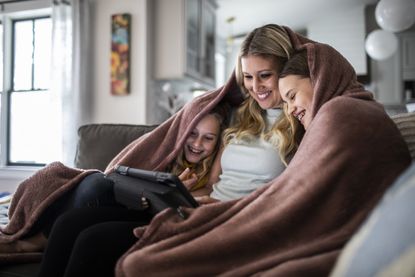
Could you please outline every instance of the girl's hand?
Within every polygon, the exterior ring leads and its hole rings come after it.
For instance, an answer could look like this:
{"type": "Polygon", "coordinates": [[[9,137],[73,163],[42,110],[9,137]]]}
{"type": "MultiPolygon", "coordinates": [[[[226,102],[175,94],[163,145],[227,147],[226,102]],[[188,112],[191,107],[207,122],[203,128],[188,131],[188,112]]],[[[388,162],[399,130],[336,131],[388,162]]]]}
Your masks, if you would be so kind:
{"type": "Polygon", "coordinates": [[[188,168],[186,168],[178,177],[189,191],[196,183],[197,183],[198,179],[195,173],[192,173],[190,169],[188,168]]]}
{"type": "Polygon", "coordinates": [[[209,196],[206,195],[204,196],[195,197],[195,200],[201,205],[211,204],[212,203],[219,202],[219,200],[212,198],[209,196]]]}

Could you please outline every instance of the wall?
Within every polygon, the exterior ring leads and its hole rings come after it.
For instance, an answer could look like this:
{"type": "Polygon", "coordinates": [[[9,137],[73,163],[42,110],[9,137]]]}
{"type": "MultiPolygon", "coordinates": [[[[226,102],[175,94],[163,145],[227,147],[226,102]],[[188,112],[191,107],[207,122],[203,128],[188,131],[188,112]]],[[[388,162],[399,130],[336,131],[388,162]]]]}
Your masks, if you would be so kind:
{"type": "Polygon", "coordinates": [[[326,43],[332,46],[342,54],[354,67],[357,75],[366,75],[368,66],[366,62],[365,43],[365,28],[364,5],[362,4],[351,9],[337,13],[328,15],[323,18],[314,21],[307,24],[307,32],[308,37],[319,42],[326,43]]]}
{"type": "MultiPolygon", "coordinates": [[[[90,86],[92,90],[92,106],[90,108],[92,112],[91,123],[119,123],[142,124],[146,123],[146,96],[149,77],[147,67],[149,62],[147,54],[148,44],[148,25],[147,0],[91,0],[92,50],[92,62],[91,69],[93,78],[90,86]],[[132,16],[131,36],[132,40],[131,59],[131,91],[129,95],[125,96],[112,96],[110,93],[110,54],[111,46],[110,42],[111,24],[111,15],[115,13],[130,13],[132,16]]],[[[9,168],[7,169],[0,169],[0,191],[14,191],[17,184],[34,173],[38,168],[9,168]]],[[[47,0],[41,0],[49,4],[51,3],[47,0]]]]}
{"type": "Polygon", "coordinates": [[[93,101],[92,123],[118,123],[141,124],[146,123],[146,95],[148,83],[147,66],[148,63],[147,48],[148,37],[147,26],[148,15],[147,10],[147,0],[93,0],[91,9],[92,13],[93,45],[93,77],[93,101]],[[110,53],[111,15],[116,13],[130,13],[132,18],[131,33],[131,73],[131,79],[130,94],[125,96],[112,96],[110,90],[110,53]]]}

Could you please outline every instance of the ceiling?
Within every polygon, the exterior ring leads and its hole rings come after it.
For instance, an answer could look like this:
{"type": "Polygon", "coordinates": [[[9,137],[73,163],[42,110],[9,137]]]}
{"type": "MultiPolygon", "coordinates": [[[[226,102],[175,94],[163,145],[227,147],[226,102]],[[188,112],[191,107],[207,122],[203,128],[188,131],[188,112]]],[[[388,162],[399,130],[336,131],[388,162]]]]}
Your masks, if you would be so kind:
{"type": "Polygon", "coordinates": [[[243,35],[255,28],[268,23],[274,23],[288,26],[295,30],[300,30],[305,28],[308,22],[325,16],[330,13],[342,11],[353,7],[359,5],[376,3],[378,0],[253,0],[215,0],[218,6],[217,13],[217,32],[219,36],[223,37],[243,35]],[[231,17],[235,17],[235,19],[231,24],[226,21],[231,17]]]}

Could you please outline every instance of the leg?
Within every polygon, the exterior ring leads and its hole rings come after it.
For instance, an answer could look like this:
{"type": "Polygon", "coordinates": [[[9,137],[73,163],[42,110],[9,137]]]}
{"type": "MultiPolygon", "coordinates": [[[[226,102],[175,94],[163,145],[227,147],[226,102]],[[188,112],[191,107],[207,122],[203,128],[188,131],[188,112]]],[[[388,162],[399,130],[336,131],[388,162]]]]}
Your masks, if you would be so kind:
{"type": "Polygon", "coordinates": [[[76,188],[52,204],[42,215],[30,233],[29,236],[42,232],[46,238],[49,236],[52,227],[56,219],[65,212],[75,208],[109,206],[119,206],[115,201],[113,193],[113,182],[110,180],[105,178],[105,175],[101,173],[95,173],[88,176],[83,180],[79,184],[76,188]]]}
{"type": "Polygon", "coordinates": [[[108,276],[113,276],[117,260],[138,240],[133,234],[133,229],[138,226],[137,223],[129,222],[107,222],[92,226],[81,233],[75,243],[64,277],[91,276],[99,276],[103,277],[108,276]]]}
{"type": "MultiPolygon", "coordinates": [[[[50,276],[62,276],[71,253],[74,244],[78,236],[82,231],[91,226],[100,223],[110,221],[128,221],[132,222],[141,221],[147,222],[149,218],[147,214],[118,207],[102,207],[98,208],[86,208],[74,209],[60,216],[54,224],[50,234],[48,244],[43,257],[41,268],[38,275],[43,277],[50,276]]],[[[139,224],[135,223],[136,227],[139,224]]]]}
{"type": "Polygon", "coordinates": [[[58,217],[66,212],[76,208],[89,207],[111,206],[116,207],[122,207],[116,203],[113,192],[113,182],[110,180],[105,178],[105,175],[101,173],[95,173],[88,176],[83,180],[79,184],[75,189],[63,196],[46,209],[35,224],[30,232],[21,239],[15,242],[5,245],[0,251],[0,253],[25,252],[35,252],[42,251],[46,246],[47,241],[53,225],[58,217]]]}

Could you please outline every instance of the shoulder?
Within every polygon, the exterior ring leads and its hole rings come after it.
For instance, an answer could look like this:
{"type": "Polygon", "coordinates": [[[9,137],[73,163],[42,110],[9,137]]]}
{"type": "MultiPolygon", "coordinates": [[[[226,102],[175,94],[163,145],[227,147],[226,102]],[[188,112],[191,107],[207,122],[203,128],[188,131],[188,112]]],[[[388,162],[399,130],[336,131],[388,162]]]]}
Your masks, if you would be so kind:
{"type": "Polygon", "coordinates": [[[382,105],[374,101],[363,100],[345,96],[340,96],[334,98],[323,105],[315,116],[315,120],[324,120],[329,122],[334,121],[338,124],[375,124],[382,122],[388,121],[392,122],[388,115],[386,113],[382,105]]]}

